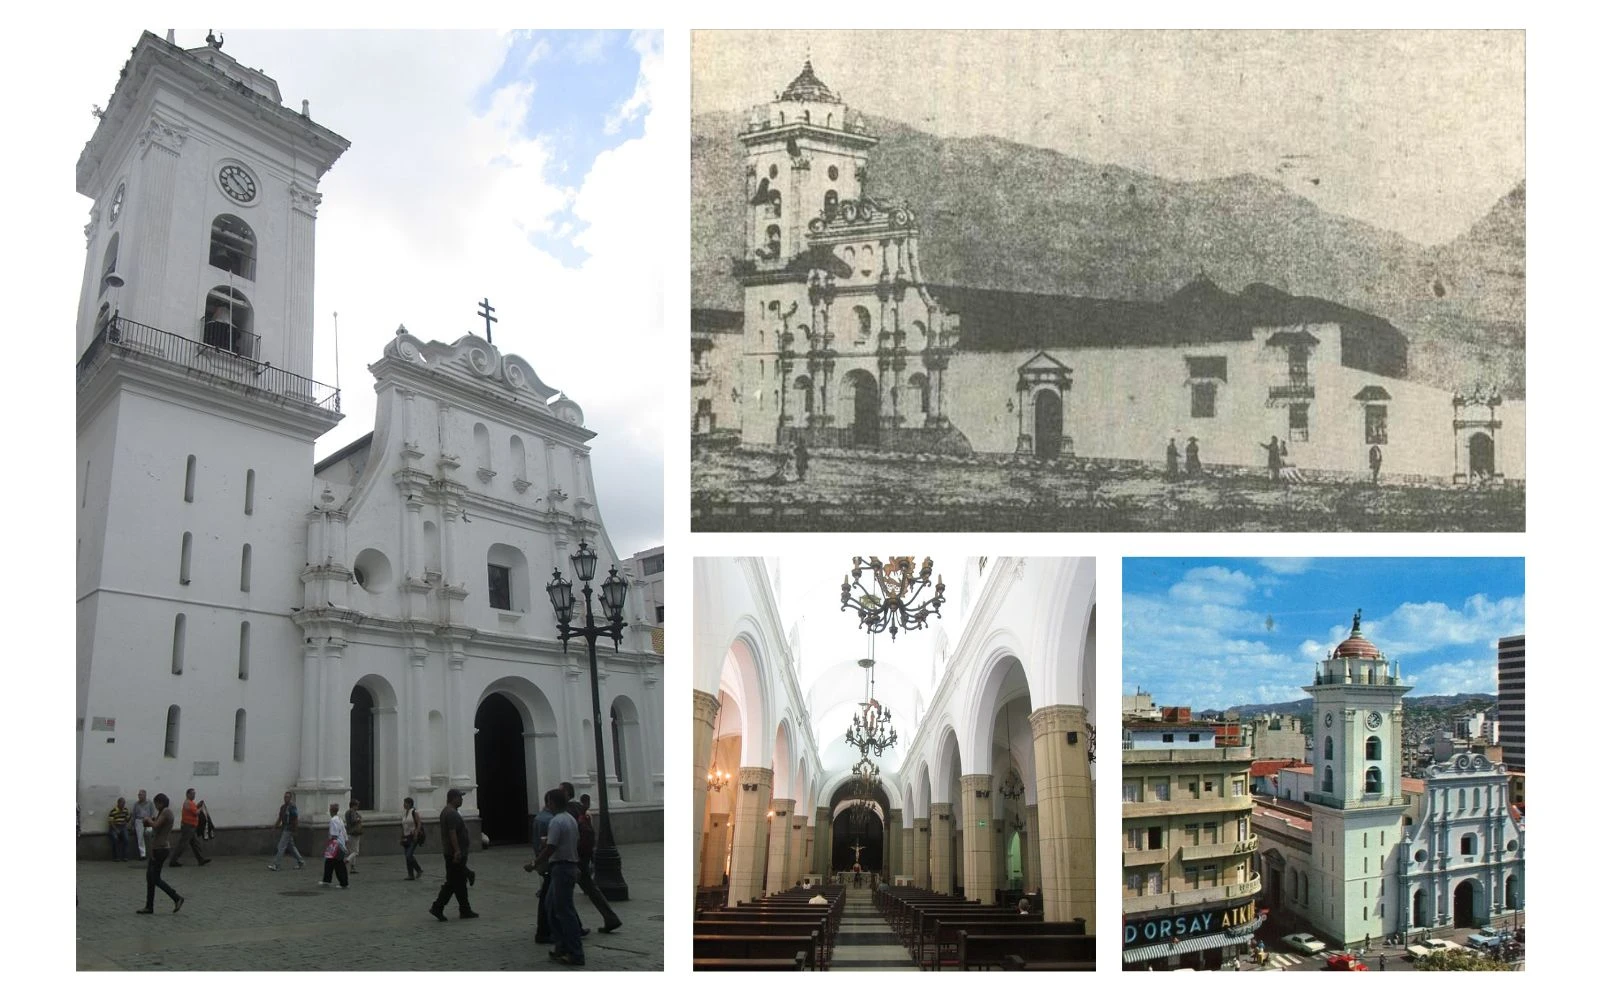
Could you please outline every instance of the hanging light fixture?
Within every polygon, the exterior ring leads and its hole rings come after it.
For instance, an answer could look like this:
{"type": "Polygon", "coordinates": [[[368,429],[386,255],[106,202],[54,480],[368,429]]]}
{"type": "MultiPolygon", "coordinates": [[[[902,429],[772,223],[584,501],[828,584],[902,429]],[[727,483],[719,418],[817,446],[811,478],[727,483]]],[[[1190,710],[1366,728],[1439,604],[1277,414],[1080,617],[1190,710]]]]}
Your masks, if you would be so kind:
{"type": "Polygon", "coordinates": [[[938,617],[944,601],[942,575],[934,582],[932,558],[924,557],[919,569],[914,557],[891,557],[887,559],[853,557],[853,569],[846,574],[841,589],[841,610],[856,610],[860,626],[873,635],[888,630],[893,641],[900,630],[911,631],[925,628],[929,614],[938,617]],[[921,597],[930,584],[934,585],[933,596],[925,598],[921,597]],[[867,583],[862,582],[862,574],[871,571],[867,583]]]}
{"type": "Polygon", "coordinates": [[[718,748],[717,743],[720,738],[720,711],[722,704],[720,698],[717,703],[716,718],[716,728],[714,733],[713,752],[712,760],[706,776],[706,785],[708,792],[720,792],[728,783],[732,777],[730,773],[718,766],[718,748]]]}
{"type": "Polygon", "coordinates": [[[868,656],[858,661],[866,674],[866,688],[865,697],[846,732],[846,743],[861,751],[864,761],[868,752],[881,756],[882,751],[897,744],[897,733],[892,724],[892,713],[875,698],[875,660],[873,656],[873,636],[868,634],[868,656]]]}
{"type": "Polygon", "coordinates": [[[1010,800],[1015,800],[1023,796],[1025,787],[1016,769],[1011,766],[1011,746],[1012,748],[1009,704],[1004,709],[1006,718],[1007,740],[1006,748],[1007,774],[1005,782],[1000,786],[999,791],[1003,798],[1010,800]]]}

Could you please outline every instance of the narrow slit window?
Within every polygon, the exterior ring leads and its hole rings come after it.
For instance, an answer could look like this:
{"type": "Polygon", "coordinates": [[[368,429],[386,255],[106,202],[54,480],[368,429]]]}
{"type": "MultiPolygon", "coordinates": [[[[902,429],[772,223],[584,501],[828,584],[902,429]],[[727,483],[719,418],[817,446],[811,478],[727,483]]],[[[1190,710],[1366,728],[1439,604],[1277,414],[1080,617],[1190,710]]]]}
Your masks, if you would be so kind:
{"type": "Polygon", "coordinates": [[[247,680],[249,676],[250,654],[250,640],[251,626],[250,622],[246,621],[240,623],[238,658],[238,679],[247,680]]]}
{"type": "Polygon", "coordinates": [[[255,481],[256,475],[254,469],[249,469],[246,474],[244,508],[244,515],[253,515],[255,481]]]}
{"type": "Polygon", "coordinates": [[[246,720],[246,712],[243,708],[236,710],[233,749],[233,760],[241,763],[245,758],[246,720]]]}
{"type": "Polygon", "coordinates": [[[165,731],[164,758],[176,758],[178,754],[179,738],[180,710],[177,705],[170,705],[167,711],[165,731]]]}
{"type": "Polygon", "coordinates": [[[179,581],[181,585],[189,585],[191,578],[191,564],[193,540],[192,532],[185,532],[182,537],[180,561],[180,577],[179,581]]]}
{"type": "Polygon", "coordinates": [[[252,546],[248,542],[242,546],[240,577],[240,590],[247,593],[250,589],[250,584],[252,560],[252,546]]]}
{"type": "Polygon", "coordinates": [[[92,462],[86,462],[80,503],[80,508],[86,508],[87,496],[92,468],[92,462]]]}
{"type": "Polygon", "coordinates": [[[196,473],[196,456],[191,454],[186,459],[185,473],[184,502],[194,502],[196,473]]]}
{"type": "Polygon", "coordinates": [[[186,614],[180,613],[175,616],[172,639],[171,662],[171,673],[175,675],[181,675],[184,671],[185,650],[186,642],[186,614]]]}

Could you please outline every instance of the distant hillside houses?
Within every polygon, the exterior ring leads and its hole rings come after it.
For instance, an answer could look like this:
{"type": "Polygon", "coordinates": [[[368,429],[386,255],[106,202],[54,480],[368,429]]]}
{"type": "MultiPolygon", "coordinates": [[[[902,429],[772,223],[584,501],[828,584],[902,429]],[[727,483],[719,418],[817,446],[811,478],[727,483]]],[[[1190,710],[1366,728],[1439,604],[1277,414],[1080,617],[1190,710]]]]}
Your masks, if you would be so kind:
{"type": "Polygon", "coordinates": [[[1228,292],[1202,273],[1160,301],[1126,301],[942,285],[923,273],[916,211],[867,193],[868,162],[878,139],[815,74],[809,63],[776,101],[754,108],[739,137],[744,149],[744,247],[732,270],[743,295],[743,310],[692,310],[692,427],[695,435],[737,436],[746,446],[860,449],[1051,460],[1070,458],[1133,460],[1155,466],[1265,467],[1275,438],[1283,467],[1308,477],[1403,479],[1490,484],[1524,478],[1524,404],[1485,386],[1457,394],[1408,377],[1408,338],[1386,319],[1321,298],[1297,296],[1262,283],[1228,292]]]}

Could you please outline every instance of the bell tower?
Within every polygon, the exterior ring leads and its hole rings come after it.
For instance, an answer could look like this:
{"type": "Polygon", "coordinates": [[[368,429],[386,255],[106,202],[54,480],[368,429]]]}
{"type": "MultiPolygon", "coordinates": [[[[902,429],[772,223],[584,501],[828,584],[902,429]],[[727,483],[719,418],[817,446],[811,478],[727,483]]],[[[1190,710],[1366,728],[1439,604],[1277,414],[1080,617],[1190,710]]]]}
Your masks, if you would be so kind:
{"type": "Polygon", "coordinates": [[[1313,684],[1302,688],[1313,697],[1313,766],[1316,791],[1305,794],[1313,816],[1312,854],[1316,880],[1308,914],[1333,945],[1355,944],[1391,933],[1399,924],[1400,910],[1394,896],[1405,802],[1401,781],[1403,695],[1412,688],[1402,684],[1399,671],[1362,632],[1360,610],[1354,614],[1350,634],[1318,667],[1313,684]]]}
{"type": "Polygon", "coordinates": [[[304,642],[284,610],[300,603],[305,509],[313,504],[313,442],[341,420],[338,392],[312,380],[314,235],[319,179],[349,144],[300,110],[283,108],[275,81],[224,53],[220,35],[190,50],[146,32],[139,38],[76,168],[77,191],[92,200],[77,328],[77,684],[79,796],[85,803],[103,801],[106,788],[183,787],[202,774],[250,799],[273,798],[293,779],[292,761],[274,759],[246,739],[246,719],[305,696],[284,655],[304,642]]]}
{"type": "Polygon", "coordinates": [[[817,77],[808,58],[800,74],[770,103],[754,107],[740,138],[746,149],[746,262],[759,270],[782,268],[806,249],[805,237],[810,219],[830,218],[842,203],[859,199],[863,189],[868,153],[879,141],[867,133],[858,116],[851,120],[849,107],[817,77]]]}

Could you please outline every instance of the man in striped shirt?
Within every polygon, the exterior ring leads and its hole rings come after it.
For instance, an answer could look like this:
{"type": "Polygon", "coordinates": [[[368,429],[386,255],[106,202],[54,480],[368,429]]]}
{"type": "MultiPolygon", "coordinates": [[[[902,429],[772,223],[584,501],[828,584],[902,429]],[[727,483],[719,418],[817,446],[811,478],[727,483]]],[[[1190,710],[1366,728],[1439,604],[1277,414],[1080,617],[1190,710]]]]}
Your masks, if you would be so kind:
{"type": "Polygon", "coordinates": [[[126,805],[125,798],[119,797],[114,805],[108,813],[108,829],[112,847],[112,861],[117,862],[125,862],[128,858],[128,851],[130,835],[129,824],[131,817],[130,811],[126,805]]]}

